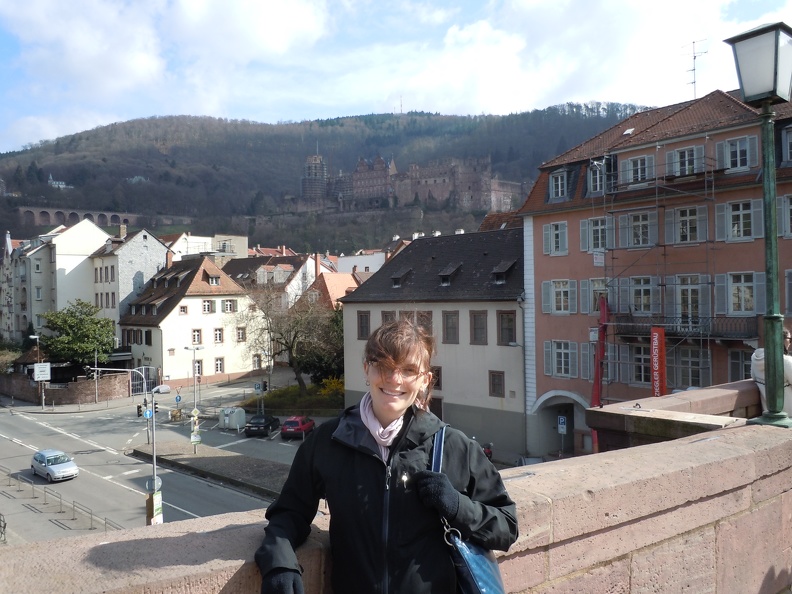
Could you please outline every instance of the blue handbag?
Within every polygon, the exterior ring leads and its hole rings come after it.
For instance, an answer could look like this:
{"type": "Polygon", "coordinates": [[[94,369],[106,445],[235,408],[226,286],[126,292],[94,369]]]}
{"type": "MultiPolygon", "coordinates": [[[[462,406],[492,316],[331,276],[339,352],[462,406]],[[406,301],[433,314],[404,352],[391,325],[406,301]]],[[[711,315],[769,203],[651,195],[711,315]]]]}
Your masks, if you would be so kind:
{"type": "MultiPolygon", "coordinates": [[[[497,561],[492,551],[486,549],[474,543],[463,540],[459,530],[450,526],[446,518],[441,517],[445,532],[444,538],[451,550],[451,557],[456,571],[458,583],[458,591],[462,594],[505,594],[505,590],[497,561]]],[[[435,472],[442,472],[442,458],[444,441],[445,425],[435,435],[431,470],[435,472]]]]}

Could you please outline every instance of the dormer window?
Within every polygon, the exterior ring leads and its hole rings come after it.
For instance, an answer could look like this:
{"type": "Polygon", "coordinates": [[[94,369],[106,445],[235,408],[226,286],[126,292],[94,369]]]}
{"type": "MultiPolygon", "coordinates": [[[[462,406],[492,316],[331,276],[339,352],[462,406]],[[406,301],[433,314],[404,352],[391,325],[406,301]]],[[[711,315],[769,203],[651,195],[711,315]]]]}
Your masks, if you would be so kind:
{"type": "Polygon", "coordinates": [[[392,284],[392,288],[400,288],[407,276],[411,270],[411,268],[403,268],[393,275],[391,276],[392,284]]]}
{"type": "Polygon", "coordinates": [[[445,287],[450,286],[452,278],[455,276],[461,267],[461,263],[450,263],[443,269],[439,272],[440,280],[440,285],[445,287]]]}
{"type": "Polygon", "coordinates": [[[565,170],[554,173],[550,175],[550,202],[564,201],[568,199],[567,180],[567,173],[565,170]]]}
{"type": "Polygon", "coordinates": [[[209,276],[209,285],[214,286],[219,286],[220,284],[220,277],[218,276],[209,276]]]}
{"type": "Polygon", "coordinates": [[[493,268],[492,273],[494,279],[494,283],[497,285],[505,284],[509,273],[517,262],[518,261],[513,259],[511,260],[502,260],[498,265],[493,268]]]}

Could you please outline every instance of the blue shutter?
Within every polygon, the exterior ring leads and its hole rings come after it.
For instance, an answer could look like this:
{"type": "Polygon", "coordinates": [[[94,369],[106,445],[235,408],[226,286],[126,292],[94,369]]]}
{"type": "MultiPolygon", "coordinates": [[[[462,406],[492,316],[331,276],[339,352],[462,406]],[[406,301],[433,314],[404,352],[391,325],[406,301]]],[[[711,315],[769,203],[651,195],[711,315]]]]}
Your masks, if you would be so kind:
{"type": "Polygon", "coordinates": [[[727,237],[726,220],[726,204],[716,204],[715,209],[715,237],[716,241],[726,241],[727,237]]]}
{"type": "Polygon", "coordinates": [[[542,313],[552,313],[552,290],[551,281],[542,281],[541,289],[542,293],[542,303],[541,307],[542,313]]]}
{"type": "Polygon", "coordinates": [[[618,362],[617,349],[615,344],[607,344],[606,354],[607,374],[608,383],[619,381],[618,370],[618,362]]]}
{"type": "Polygon", "coordinates": [[[697,206],[697,219],[698,237],[698,241],[703,242],[708,241],[708,229],[707,206],[697,206]]]}
{"type": "Polygon", "coordinates": [[[648,213],[649,237],[649,244],[653,246],[657,245],[659,233],[658,234],[659,229],[657,211],[651,211],[648,213]]]}
{"type": "Polygon", "coordinates": [[[710,275],[700,275],[699,293],[700,297],[699,306],[699,314],[701,318],[712,318],[711,288],[710,287],[711,279],[710,275]]]}
{"type": "Polygon", "coordinates": [[[709,349],[700,349],[700,362],[701,360],[700,378],[701,388],[709,387],[712,383],[712,376],[711,353],[709,349]]]}
{"type": "Polygon", "coordinates": [[[666,169],[665,173],[666,177],[671,176],[677,175],[677,173],[674,161],[675,151],[666,151],[666,169]]]}
{"type": "Polygon", "coordinates": [[[661,277],[657,276],[652,276],[650,282],[651,282],[650,297],[651,301],[650,306],[650,312],[653,314],[660,314],[662,310],[661,290],[660,281],[661,277]]]}
{"type": "Polygon", "coordinates": [[[786,270],[785,273],[786,284],[785,282],[786,311],[787,315],[792,313],[792,270],[786,270]]]}
{"type": "Polygon", "coordinates": [[[665,315],[668,317],[676,317],[676,277],[673,275],[667,275],[665,278],[665,315]]]}
{"type": "Polygon", "coordinates": [[[766,281],[766,272],[756,272],[754,275],[754,300],[755,312],[758,314],[764,314],[767,312],[766,281]]]}
{"type": "Polygon", "coordinates": [[[552,376],[553,375],[552,352],[552,345],[551,341],[544,341],[544,374],[552,376]]]}
{"type": "Polygon", "coordinates": [[[715,274],[715,314],[727,314],[727,299],[726,295],[727,283],[727,274],[715,274]]]}
{"type": "Polygon", "coordinates": [[[569,342],[570,350],[570,377],[574,378],[578,378],[578,343],[574,342],[569,342]]]}
{"type": "Polygon", "coordinates": [[[651,180],[656,177],[655,170],[655,160],[654,155],[649,155],[646,157],[647,171],[647,179],[651,180]]]}
{"type": "Polygon", "coordinates": [[[591,366],[591,357],[590,350],[591,344],[587,342],[583,342],[580,346],[581,357],[580,366],[580,375],[581,379],[590,380],[592,379],[591,366]]]}
{"type": "Polygon", "coordinates": [[[618,223],[619,225],[619,241],[620,247],[625,248],[630,247],[629,242],[629,219],[627,215],[620,215],[618,223]]]}
{"type": "Polygon", "coordinates": [[[577,312],[577,303],[578,297],[577,284],[577,280],[569,280],[569,313],[573,314],[577,312]]]}
{"type": "Polygon", "coordinates": [[[621,184],[625,184],[629,183],[628,175],[629,171],[629,160],[626,159],[620,163],[621,167],[620,166],[621,173],[620,180],[619,180],[621,184]]]}
{"type": "Polygon", "coordinates": [[[580,221],[580,251],[585,252],[589,250],[589,219],[584,219],[580,221]]]}
{"type": "Polygon", "coordinates": [[[725,147],[725,142],[717,142],[716,145],[716,169],[718,170],[727,169],[725,147]]]}
{"type": "Polygon", "coordinates": [[[547,255],[551,253],[551,227],[548,223],[543,226],[543,254],[547,255]]]}
{"type": "Polygon", "coordinates": [[[631,376],[630,371],[631,362],[630,359],[630,351],[628,345],[619,345],[619,381],[626,384],[630,383],[631,376]]]}
{"type": "Polygon", "coordinates": [[[581,293],[580,298],[580,313],[585,314],[590,313],[592,309],[590,302],[591,299],[590,282],[589,280],[581,280],[580,285],[580,289],[581,293]]]}
{"type": "Polygon", "coordinates": [[[698,145],[694,147],[694,171],[697,173],[704,171],[705,165],[705,153],[703,145],[698,145]]]}
{"type": "Polygon", "coordinates": [[[788,219],[784,217],[783,212],[783,207],[786,200],[786,196],[776,196],[776,209],[777,231],[777,235],[780,237],[784,236],[788,231],[788,219]]]}
{"type": "Polygon", "coordinates": [[[630,279],[622,277],[623,278],[619,278],[619,296],[618,311],[621,313],[630,313],[630,300],[629,296],[630,290],[630,279]]]}
{"type": "Polygon", "coordinates": [[[559,225],[560,243],[561,247],[560,252],[565,255],[568,253],[568,241],[567,224],[568,223],[564,222],[559,225]]]}
{"type": "Polygon", "coordinates": [[[672,208],[667,208],[665,212],[665,245],[673,245],[676,241],[675,218],[676,211],[672,208]]]}
{"type": "Polygon", "coordinates": [[[615,246],[615,220],[613,215],[606,215],[605,219],[606,229],[606,249],[613,249],[615,246]]]}
{"type": "Polygon", "coordinates": [[[753,238],[764,238],[763,203],[762,199],[751,200],[751,234],[753,238]]]}
{"type": "Polygon", "coordinates": [[[754,167],[758,166],[758,141],[757,136],[754,135],[747,138],[748,156],[748,167],[754,167]]]}

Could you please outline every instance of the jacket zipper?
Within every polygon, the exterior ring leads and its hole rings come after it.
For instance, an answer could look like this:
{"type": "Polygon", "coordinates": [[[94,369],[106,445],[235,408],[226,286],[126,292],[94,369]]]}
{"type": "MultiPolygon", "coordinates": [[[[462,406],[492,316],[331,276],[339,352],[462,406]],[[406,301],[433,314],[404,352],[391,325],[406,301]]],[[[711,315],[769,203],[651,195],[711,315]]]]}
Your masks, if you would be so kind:
{"type": "Polygon", "coordinates": [[[392,472],[391,465],[393,457],[391,457],[391,462],[386,463],[385,491],[384,494],[383,517],[383,554],[384,552],[383,566],[384,570],[383,575],[383,581],[382,594],[388,594],[389,589],[388,586],[388,551],[389,529],[389,515],[390,493],[389,486],[392,472]]]}

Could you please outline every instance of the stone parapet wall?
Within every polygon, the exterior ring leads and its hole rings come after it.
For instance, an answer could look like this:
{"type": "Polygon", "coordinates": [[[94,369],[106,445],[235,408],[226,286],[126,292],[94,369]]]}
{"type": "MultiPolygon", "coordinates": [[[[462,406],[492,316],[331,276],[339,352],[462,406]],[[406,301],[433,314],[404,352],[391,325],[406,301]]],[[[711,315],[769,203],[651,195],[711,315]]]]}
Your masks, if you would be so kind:
{"type": "MultiPolygon", "coordinates": [[[[97,401],[97,387],[94,380],[80,377],[77,382],[50,385],[45,381],[43,390],[46,405],[82,404],[93,403],[97,401]]],[[[30,380],[28,375],[20,373],[0,374],[0,393],[13,397],[18,400],[37,404],[41,403],[41,393],[38,385],[30,380]]],[[[101,376],[98,382],[98,402],[130,397],[129,374],[125,373],[118,374],[108,374],[101,376]]]]}
{"type": "MultiPolygon", "coordinates": [[[[782,428],[739,424],[665,442],[506,470],[502,473],[510,494],[517,503],[521,535],[516,544],[499,558],[508,592],[526,594],[687,592],[729,594],[777,594],[792,585],[792,432],[782,428]]],[[[110,593],[144,592],[157,593],[259,592],[259,577],[251,558],[265,530],[263,512],[247,512],[12,547],[1,550],[0,581],[11,591],[105,592],[110,593]]],[[[308,543],[297,552],[305,572],[306,594],[329,594],[328,517],[318,517],[308,543]]],[[[739,389],[727,397],[728,387],[719,386],[713,396],[737,403],[741,398],[739,389]]],[[[700,390],[696,398],[700,407],[705,390],[700,390]]],[[[652,398],[641,404],[649,409],[652,398]]]]}

